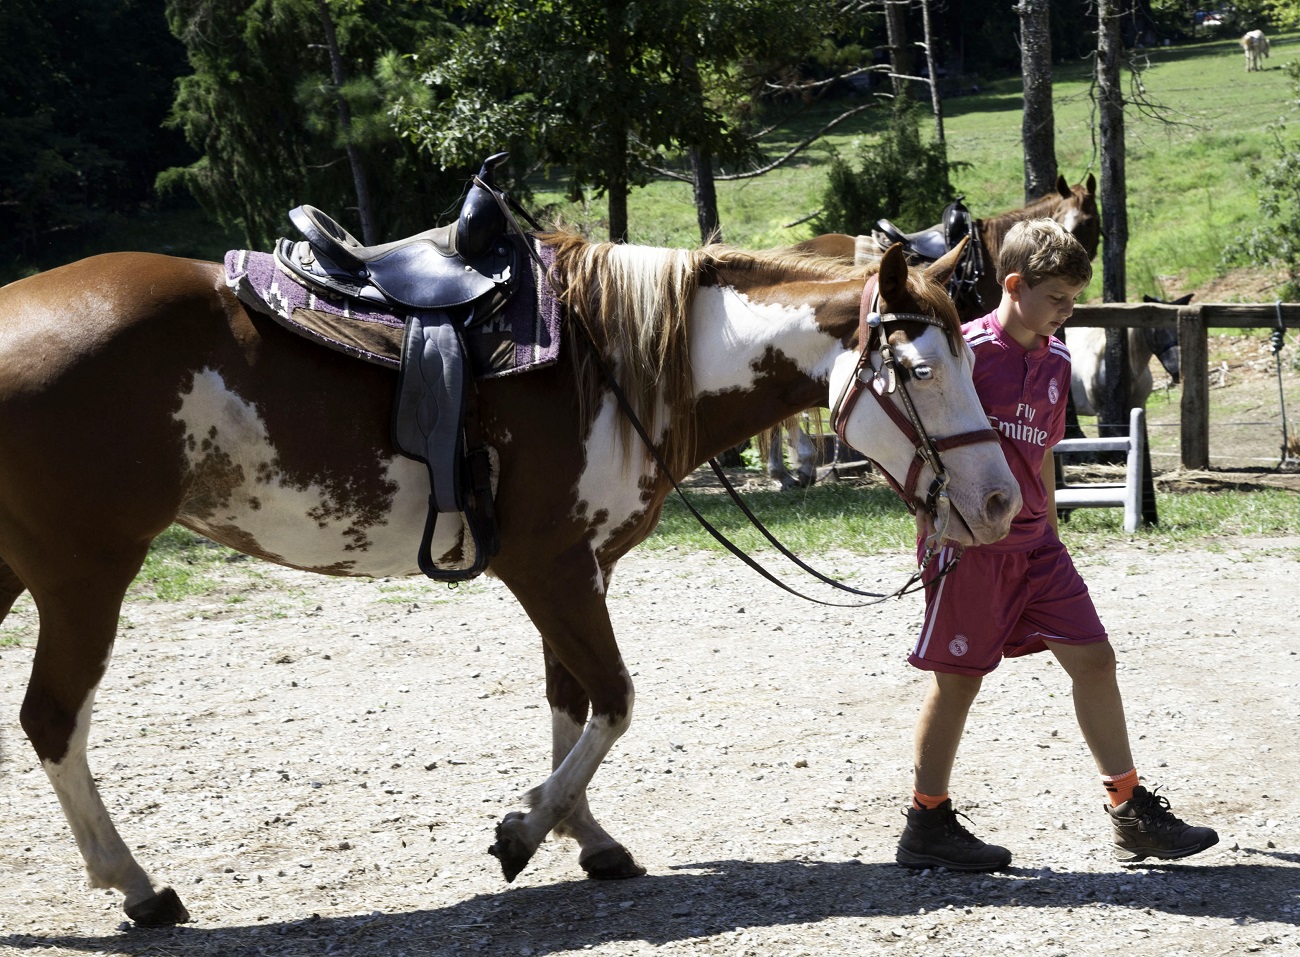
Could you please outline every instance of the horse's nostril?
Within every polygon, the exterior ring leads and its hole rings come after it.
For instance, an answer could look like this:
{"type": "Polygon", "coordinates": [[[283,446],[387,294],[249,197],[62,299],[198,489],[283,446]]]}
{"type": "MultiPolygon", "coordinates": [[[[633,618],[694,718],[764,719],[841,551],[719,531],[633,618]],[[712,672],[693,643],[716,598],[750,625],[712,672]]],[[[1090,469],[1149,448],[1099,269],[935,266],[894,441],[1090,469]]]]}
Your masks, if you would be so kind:
{"type": "Polygon", "coordinates": [[[1011,512],[1012,506],[1011,498],[1005,492],[997,491],[990,494],[985,501],[985,514],[990,523],[997,524],[1009,521],[1013,516],[1011,512]]]}

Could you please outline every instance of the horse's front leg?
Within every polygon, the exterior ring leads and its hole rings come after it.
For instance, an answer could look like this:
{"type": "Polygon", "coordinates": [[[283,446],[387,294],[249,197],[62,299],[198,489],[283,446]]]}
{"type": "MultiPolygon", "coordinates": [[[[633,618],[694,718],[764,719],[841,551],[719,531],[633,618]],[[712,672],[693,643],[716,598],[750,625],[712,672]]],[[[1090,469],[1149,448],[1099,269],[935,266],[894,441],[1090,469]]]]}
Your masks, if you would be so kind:
{"type": "MultiPolygon", "coordinates": [[[[598,879],[617,879],[644,875],[645,871],[625,848],[602,828],[592,813],[584,789],[572,810],[555,828],[555,834],[575,840],[580,847],[579,862],[588,876],[598,879]]],[[[588,702],[586,694],[573,677],[555,657],[548,653],[546,659],[547,697],[551,706],[553,770],[558,770],[579,742],[587,724],[588,702]]]]}
{"type": "Polygon", "coordinates": [[[547,835],[564,821],[569,826],[560,832],[577,838],[582,849],[580,861],[591,877],[626,877],[644,873],[627,852],[597,825],[587,805],[586,789],[609,750],[630,725],[634,695],[632,683],[618,650],[605,604],[604,577],[592,563],[591,578],[558,572],[559,564],[549,566],[550,578],[533,575],[522,581],[505,579],[542,635],[547,658],[548,694],[552,704],[554,769],[545,783],[527,793],[528,812],[510,812],[496,828],[496,841],[489,850],[499,861],[508,882],[520,873],[547,835]]]}

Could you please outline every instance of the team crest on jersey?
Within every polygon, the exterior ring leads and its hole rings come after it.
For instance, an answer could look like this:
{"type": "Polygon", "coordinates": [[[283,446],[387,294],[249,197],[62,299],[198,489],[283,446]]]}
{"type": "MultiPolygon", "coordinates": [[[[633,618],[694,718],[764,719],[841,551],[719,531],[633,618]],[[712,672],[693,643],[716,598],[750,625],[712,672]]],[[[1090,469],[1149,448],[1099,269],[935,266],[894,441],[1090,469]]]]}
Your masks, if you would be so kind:
{"type": "Polygon", "coordinates": [[[965,655],[968,650],[968,642],[964,635],[957,634],[949,643],[948,648],[950,653],[955,657],[960,657],[965,655]]]}
{"type": "Polygon", "coordinates": [[[1060,388],[1057,380],[1054,376],[1050,381],[1048,387],[1048,397],[1053,406],[1057,403],[1060,397],[1060,388]]]}

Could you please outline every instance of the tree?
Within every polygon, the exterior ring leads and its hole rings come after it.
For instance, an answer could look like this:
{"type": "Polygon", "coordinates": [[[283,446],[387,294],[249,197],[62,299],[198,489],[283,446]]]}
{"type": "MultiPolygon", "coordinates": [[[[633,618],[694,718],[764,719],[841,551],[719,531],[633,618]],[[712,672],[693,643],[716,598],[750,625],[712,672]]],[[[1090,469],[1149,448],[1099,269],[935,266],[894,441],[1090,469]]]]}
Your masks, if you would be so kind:
{"type": "Polygon", "coordinates": [[[62,258],[67,247],[93,236],[114,216],[130,214],[152,200],[152,180],[158,165],[186,160],[191,156],[180,138],[159,128],[167,110],[173,77],[183,68],[183,51],[167,31],[160,0],[3,0],[0,9],[0,169],[0,261],[51,264],[62,258]]]}
{"type": "MultiPolygon", "coordinates": [[[[1096,57],[1096,73],[1101,141],[1101,202],[1102,218],[1103,302],[1123,302],[1126,298],[1126,254],[1128,234],[1126,200],[1124,98],[1120,83],[1120,64],[1122,53],[1119,0],[1098,0],[1098,47],[1096,57]]],[[[1108,367],[1119,371],[1113,390],[1103,400],[1099,418],[1099,432],[1102,437],[1124,434],[1128,417],[1126,398],[1129,394],[1127,344],[1123,329],[1107,329],[1106,360],[1108,367]]]]}
{"type": "Polygon", "coordinates": [[[813,0],[661,0],[652,5],[628,0],[558,0],[543,4],[527,0],[458,0],[459,6],[484,20],[449,43],[434,41],[421,51],[422,77],[432,92],[427,104],[399,103],[396,112],[404,132],[446,166],[491,144],[548,167],[563,167],[574,197],[591,193],[608,198],[610,238],[627,239],[627,192],[664,169],[663,153],[681,151],[692,163],[693,174],[677,174],[696,183],[702,235],[716,234],[718,226],[710,172],[720,165],[738,166],[755,158],[754,128],[763,126],[754,108],[756,92],[780,93],[782,84],[769,84],[774,71],[789,70],[819,42],[838,14],[835,5],[813,0]]]}
{"type": "Polygon", "coordinates": [[[1024,107],[1022,122],[1022,140],[1024,155],[1025,201],[1029,202],[1046,194],[1053,188],[1058,172],[1054,138],[1054,117],[1052,87],[1050,8],[1048,0],[1021,0],[1018,7],[1021,19],[1021,57],[1024,107]]]}
{"type": "Polygon", "coordinates": [[[918,127],[917,106],[907,97],[896,100],[889,128],[878,140],[860,142],[858,155],[862,165],[856,167],[838,156],[833,159],[823,200],[823,208],[814,221],[819,232],[840,232],[854,235],[870,233],[880,217],[896,220],[910,228],[920,228],[940,220],[943,208],[953,197],[949,174],[952,167],[942,143],[922,143],[918,127]]]}
{"type": "Polygon", "coordinates": [[[287,210],[304,202],[326,208],[347,223],[346,211],[364,209],[367,186],[372,193],[373,227],[366,232],[394,236],[429,227],[452,205],[470,170],[440,173],[394,131],[386,113],[390,98],[417,95],[409,69],[398,55],[413,36],[436,34],[448,28],[434,9],[415,0],[170,0],[166,8],[173,33],[185,43],[193,73],[180,79],[170,121],[202,155],[196,163],[168,170],[158,181],[163,188],[184,186],[220,221],[241,227],[252,245],[268,246],[285,231],[287,210]],[[331,57],[330,29],[337,59],[331,57]]]}

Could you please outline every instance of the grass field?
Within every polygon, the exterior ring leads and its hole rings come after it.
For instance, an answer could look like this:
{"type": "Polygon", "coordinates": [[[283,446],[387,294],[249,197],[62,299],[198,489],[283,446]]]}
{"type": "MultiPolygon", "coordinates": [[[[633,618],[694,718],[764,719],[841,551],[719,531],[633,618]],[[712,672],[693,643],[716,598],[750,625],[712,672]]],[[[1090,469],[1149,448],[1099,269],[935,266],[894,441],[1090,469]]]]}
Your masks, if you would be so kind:
{"type": "MultiPolygon", "coordinates": [[[[1281,65],[1300,56],[1300,33],[1277,36],[1265,71],[1246,75],[1241,51],[1233,39],[1146,51],[1140,88],[1130,83],[1126,128],[1129,232],[1128,298],[1163,294],[1175,276],[1181,288],[1195,288],[1220,272],[1222,251],[1257,216],[1257,194],[1246,170],[1251,163],[1271,158],[1272,144],[1264,126],[1289,112],[1291,91],[1281,65]]],[[[794,242],[812,235],[809,225],[792,225],[819,209],[832,150],[856,157],[855,139],[876,135],[886,119],[887,107],[856,119],[809,150],[791,167],[754,180],[719,183],[719,207],[726,241],[755,249],[794,242]]],[[[979,94],[945,101],[945,133],[950,159],[969,164],[956,172],[954,184],[978,217],[1023,205],[1023,163],[1020,143],[1021,83],[1016,77],[985,85],[979,94]]],[[[1054,86],[1058,162],[1072,184],[1099,172],[1089,61],[1057,65],[1054,86]]],[[[699,240],[690,186],[663,179],[633,193],[628,211],[633,241],[655,245],[695,245],[699,240]]],[[[562,191],[539,189],[537,199],[554,204],[565,220],[595,238],[604,237],[604,200],[585,206],[559,202],[562,191]]],[[[810,114],[796,132],[811,129],[839,111],[838,105],[810,114]]],[[[792,134],[772,147],[777,154],[799,138],[792,134]]],[[[1099,278],[1090,293],[1099,293],[1099,278]]]]}

